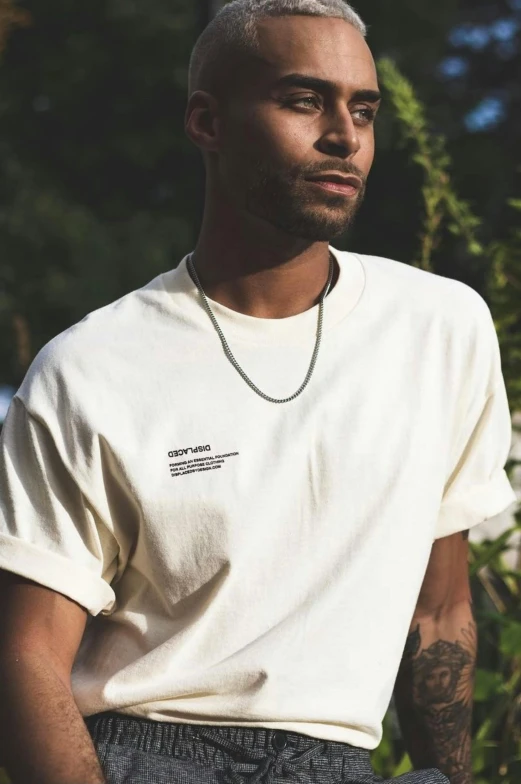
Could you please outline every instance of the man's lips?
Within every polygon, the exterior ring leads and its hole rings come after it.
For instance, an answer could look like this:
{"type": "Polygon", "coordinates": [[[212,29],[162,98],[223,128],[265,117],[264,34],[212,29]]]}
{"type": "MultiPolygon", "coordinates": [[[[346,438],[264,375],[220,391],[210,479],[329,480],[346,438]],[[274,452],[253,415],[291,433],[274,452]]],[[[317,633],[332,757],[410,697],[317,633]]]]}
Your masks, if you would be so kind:
{"type": "Polygon", "coordinates": [[[335,192],[350,196],[357,194],[359,189],[352,185],[343,185],[335,182],[327,181],[309,181],[314,185],[326,190],[335,192]]]}
{"type": "Polygon", "coordinates": [[[331,175],[326,174],[319,175],[313,179],[309,178],[308,181],[317,186],[323,189],[350,196],[354,195],[362,188],[362,181],[357,177],[353,175],[343,176],[345,175],[331,175]]]}

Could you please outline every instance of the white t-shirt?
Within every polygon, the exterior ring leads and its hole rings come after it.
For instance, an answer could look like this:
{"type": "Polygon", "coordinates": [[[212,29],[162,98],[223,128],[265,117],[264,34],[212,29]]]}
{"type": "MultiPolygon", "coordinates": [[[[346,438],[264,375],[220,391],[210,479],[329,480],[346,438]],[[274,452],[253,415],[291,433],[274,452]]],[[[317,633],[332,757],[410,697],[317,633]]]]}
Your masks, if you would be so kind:
{"type": "MultiPolygon", "coordinates": [[[[338,283],[325,301],[324,336],[315,372],[304,394],[288,404],[273,404],[254,394],[229,362],[186,268],[186,261],[141,289],[94,313],[50,342],[38,355],[12,404],[4,427],[0,477],[0,566],[63,593],[88,609],[91,616],[73,670],[73,693],[83,716],[107,710],[163,721],[279,728],[371,749],[376,748],[434,539],[473,527],[517,500],[503,469],[511,444],[511,425],[495,329],[486,302],[468,286],[394,261],[333,250],[341,268],[338,283]]],[[[250,318],[211,301],[212,308],[241,366],[266,394],[286,398],[300,388],[314,348],[318,308],[281,320],[250,318]]]]}

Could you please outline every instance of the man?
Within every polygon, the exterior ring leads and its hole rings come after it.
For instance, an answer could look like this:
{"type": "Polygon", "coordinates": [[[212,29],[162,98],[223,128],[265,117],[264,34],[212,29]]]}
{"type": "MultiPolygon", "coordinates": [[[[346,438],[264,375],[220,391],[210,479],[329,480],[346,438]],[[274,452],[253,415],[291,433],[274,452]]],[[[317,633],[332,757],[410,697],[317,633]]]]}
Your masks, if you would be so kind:
{"type": "Polygon", "coordinates": [[[376,782],[368,754],[381,740],[381,724],[394,689],[404,734],[416,771],[395,779],[405,784],[469,784],[472,687],[477,645],[467,571],[467,531],[516,500],[503,468],[510,446],[510,421],[496,334],[487,305],[470,287],[390,260],[337,251],[328,243],[346,230],[360,205],[374,153],[374,119],[380,99],[375,68],[358,15],[340,0],[238,0],[224,7],[193,50],[185,131],[204,156],[207,174],[205,215],[196,249],[174,269],[60,335],[40,353],[10,408],[3,438],[0,557],[3,572],[0,681],[5,763],[15,784],[274,782],[291,779],[313,784],[376,782]]]}

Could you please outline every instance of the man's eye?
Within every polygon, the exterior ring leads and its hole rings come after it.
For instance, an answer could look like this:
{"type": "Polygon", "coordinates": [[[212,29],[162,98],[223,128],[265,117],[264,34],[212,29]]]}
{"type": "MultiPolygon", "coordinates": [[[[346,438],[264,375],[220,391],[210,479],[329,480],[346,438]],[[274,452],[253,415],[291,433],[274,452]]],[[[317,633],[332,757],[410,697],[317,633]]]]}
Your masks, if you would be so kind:
{"type": "Polygon", "coordinates": [[[375,119],[376,115],[376,111],[374,109],[366,107],[367,108],[363,108],[357,109],[353,112],[354,115],[358,115],[362,121],[363,124],[368,124],[372,123],[375,119]]]}
{"type": "MultiPolygon", "coordinates": [[[[309,108],[320,109],[321,105],[320,101],[316,96],[310,95],[308,96],[304,96],[289,98],[285,101],[285,106],[294,106],[298,105],[305,106],[309,108]]],[[[353,115],[358,117],[359,122],[364,125],[368,125],[375,121],[376,114],[376,110],[370,107],[363,107],[353,111],[353,115]]]]}
{"type": "Polygon", "coordinates": [[[315,108],[319,108],[320,104],[318,100],[315,96],[301,96],[303,97],[291,98],[285,103],[288,105],[307,104],[308,108],[311,104],[315,108]]]}

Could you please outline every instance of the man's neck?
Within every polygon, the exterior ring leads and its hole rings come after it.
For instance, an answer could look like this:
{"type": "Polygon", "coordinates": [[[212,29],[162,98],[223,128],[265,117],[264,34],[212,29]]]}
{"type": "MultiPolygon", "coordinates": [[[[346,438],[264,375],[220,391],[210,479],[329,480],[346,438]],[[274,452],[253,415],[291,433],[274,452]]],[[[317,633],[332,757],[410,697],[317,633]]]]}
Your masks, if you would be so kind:
{"type": "MultiPolygon", "coordinates": [[[[219,232],[208,233],[203,227],[192,260],[201,284],[207,297],[235,311],[258,318],[277,319],[298,315],[317,305],[328,279],[330,259],[328,242],[312,243],[302,248],[303,241],[294,241],[292,247],[281,242],[271,246],[265,242],[245,242],[235,235],[225,237],[219,232]]],[[[332,289],[337,281],[339,272],[335,261],[332,289]]]]}

